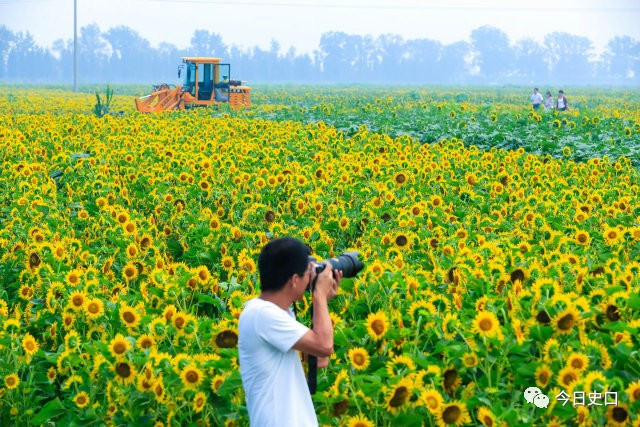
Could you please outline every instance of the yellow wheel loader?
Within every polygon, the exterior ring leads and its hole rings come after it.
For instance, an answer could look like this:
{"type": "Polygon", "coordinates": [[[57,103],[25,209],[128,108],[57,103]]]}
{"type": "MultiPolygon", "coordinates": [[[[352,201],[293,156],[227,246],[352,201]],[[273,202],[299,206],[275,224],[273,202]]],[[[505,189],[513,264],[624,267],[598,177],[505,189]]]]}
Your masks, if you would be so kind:
{"type": "Polygon", "coordinates": [[[241,81],[230,79],[230,64],[221,63],[221,58],[203,57],[182,57],[183,64],[178,68],[178,79],[184,74],[182,85],[175,86],[166,84],[155,85],[150,95],[135,99],[136,109],[141,112],[152,113],[169,110],[180,110],[197,107],[204,107],[221,103],[229,102],[231,109],[250,108],[250,88],[241,81]]]}

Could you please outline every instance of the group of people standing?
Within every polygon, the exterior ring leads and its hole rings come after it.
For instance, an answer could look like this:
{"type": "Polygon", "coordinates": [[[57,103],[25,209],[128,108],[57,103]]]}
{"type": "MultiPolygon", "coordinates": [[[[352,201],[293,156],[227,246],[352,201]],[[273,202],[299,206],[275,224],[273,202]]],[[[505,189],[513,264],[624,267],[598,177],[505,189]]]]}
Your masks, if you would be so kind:
{"type": "Polygon", "coordinates": [[[555,109],[560,111],[564,111],[568,109],[568,103],[563,90],[559,90],[558,96],[555,101],[550,91],[546,91],[546,98],[543,97],[538,88],[534,88],[531,98],[530,97],[534,111],[535,110],[539,109],[542,104],[544,107],[545,111],[549,111],[555,109]]]}

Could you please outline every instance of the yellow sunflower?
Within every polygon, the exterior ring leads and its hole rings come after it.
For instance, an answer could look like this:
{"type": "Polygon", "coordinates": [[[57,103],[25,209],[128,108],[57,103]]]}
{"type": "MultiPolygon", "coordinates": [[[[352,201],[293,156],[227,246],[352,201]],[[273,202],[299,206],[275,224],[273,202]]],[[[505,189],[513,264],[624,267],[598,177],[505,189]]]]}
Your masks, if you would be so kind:
{"type": "Polygon", "coordinates": [[[10,375],[6,375],[4,379],[4,383],[7,389],[14,389],[20,384],[20,380],[17,374],[8,374],[10,375]]]}
{"type": "Polygon", "coordinates": [[[448,394],[453,395],[458,387],[461,385],[462,381],[461,377],[459,376],[458,371],[452,366],[443,371],[442,382],[442,387],[448,394]]]}
{"type": "Polygon", "coordinates": [[[368,333],[373,339],[380,340],[385,335],[389,327],[387,315],[381,311],[377,311],[379,312],[369,314],[366,321],[368,333]]]}
{"type": "Polygon", "coordinates": [[[436,390],[432,389],[428,389],[422,392],[420,399],[422,403],[426,406],[429,411],[434,414],[438,412],[442,406],[444,402],[442,395],[436,390]]]}
{"type": "Polygon", "coordinates": [[[409,235],[405,233],[398,233],[394,239],[395,247],[398,249],[404,250],[405,249],[409,249],[411,245],[411,239],[409,235]]]}
{"type": "Polygon", "coordinates": [[[590,240],[590,236],[588,232],[584,230],[578,230],[575,235],[575,239],[577,243],[581,245],[586,246],[589,244],[590,240]]]}
{"type": "Polygon", "coordinates": [[[543,364],[537,368],[535,372],[536,385],[542,388],[546,388],[548,385],[552,375],[553,375],[553,371],[552,371],[547,364],[543,364]]]}
{"type": "Polygon", "coordinates": [[[403,378],[398,384],[389,389],[387,394],[386,401],[386,406],[387,410],[393,414],[398,413],[408,402],[411,396],[413,387],[411,382],[407,378],[403,378]]]}
{"type": "Polygon", "coordinates": [[[467,352],[462,355],[462,363],[463,363],[465,367],[470,368],[474,367],[478,365],[478,359],[477,355],[473,352],[467,352]]]}
{"type": "Polygon", "coordinates": [[[557,380],[558,384],[565,389],[569,389],[573,383],[577,382],[580,376],[580,372],[572,367],[565,367],[559,371],[557,380]]]}
{"type": "Polygon", "coordinates": [[[126,385],[131,383],[135,380],[137,373],[135,366],[126,361],[120,361],[115,364],[112,368],[116,375],[115,378],[116,380],[121,382],[126,385]]]}
{"type": "Polygon", "coordinates": [[[85,303],[85,315],[89,318],[94,320],[100,317],[104,312],[104,304],[102,300],[98,298],[92,298],[85,303]]]}
{"type": "Polygon", "coordinates": [[[391,377],[404,375],[415,371],[416,365],[410,357],[402,355],[399,355],[394,357],[386,363],[386,370],[389,376],[391,377]]]}
{"type": "Polygon", "coordinates": [[[341,217],[338,224],[341,230],[346,230],[349,226],[350,222],[348,218],[343,216],[344,217],[341,217]]]}
{"type": "Polygon", "coordinates": [[[501,337],[500,324],[497,317],[494,313],[489,311],[483,310],[478,313],[475,318],[473,322],[473,326],[472,330],[481,336],[486,337],[501,337]]]}
{"type": "Polygon", "coordinates": [[[180,376],[182,380],[183,385],[188,389],[195,389],[199,387],[203,380],[204,376],[202,371],[198,368],[191,365],[189,365],[182,369],[180,376]]]}
{"type": "Polygon", "coordinates": [[[75,291],[70,294],[69,299],[69,305],[74,311],[78,311],[82,309],[87,299],[87,297],[85,293],[80,291],[75,291]]]}
{"type": "Polygon", "coordinates": [[[452,401],[442,406],[440,411],[436,413],[436,418],[438,426],[442,427],[453,426],[462,426],[472,422],[466,407],[466,404],[458,401],[452,401]]]}
{"type": "Polygon", "coordinates": [[[200,391],[200,392],[196,393],[192,403],[193,403],[193,408],[196,413],[200,413],[203,409],[206,402],[206,396],[204,392],[200,391]]]}
{"type": "Polygon", "coordinates": [[[137,278],[139,273],[138,268],[136,265],[133,261],[129,261],[123,268],[122,270],[122,274],[124,278],[127,283],[137,278]]]}
{"type": "Polygon", "coordinates": [[[496,422],[495,415],[491,411],[491,410],[484,406],[483,406],[478,409],[477,417],[478,421],[485,427],[492,427],[496,426],[496,422]]]}
{"type": "Polygon", "coordinates": [[[348,351],[347,355],[352,366],[357,370],[362,370],[367,368],[370,362],[369,357],[367,350],[361,347],[355,347],[348,351]]]}
{"type": "Polygon", "coordinates": [[[627,426],[631,419],[631,415],[629,413],[627,405],[615,405],[608,408],[606,415],[608,422],[607,426],[618,427],[622,427],[627,426]]]}
{"type": "Polygon", "coordinates": [[[30,333],[26,333],[22,341],[22,346],[28,356],[32,356],[37,352],[39,348],[39,344],[38,343],[35,339],[30,333]]]}
{"type": "Polygon", "coordinates": [[[635,401],[640,401],[640,380],[637,381],[629,384],[628,389],[627,387],[626,392],[629,396],[629,399],[630,403],[637,402],[635,401]]]}
{"type": "Polygon", "coordinates": [[[47,378],[51,384],[57,377],[57,372],[55,368],[54,367],[50,367],[47,372],[47,378]]]}
{"type": "Polygon", "coordinates": [[[123,303],[120,308],[119,313],[120,318],[127,328],[134,328],[138,326],[140,322],[140,316],[138,312],[133,308],[123,303]]]}
{"type": "Polygon", "coordinates": [[[88,405],[91,402],[87,393],[83,391],[80,392],[74,396],[73,400],[74,402],[78,408],[83,408],[88,405]]]}
{"type": "Polygon", "coordinates": [[[374,423],[368,419],[365,415],[359,414],[360,415],[353,416],[348,418],[346,422],[346,427],[374,427],[374,423]]]}
{"type": "Polygon", "coordinates": [[[142,348],[143,349],[147,349],[152,348],[155,344],[155,340],[153,336],[149,334],[143,334],[138,337],[137,342],[138,347],[142,348]]]}
{"type": "Polygon", "coordinates": [[[621,239],[623,235],[617,228],[605,226],[605,229],[603,233],[603,237],[605,241],[605,243],[609,246],[613,246],[617,244],[621,239]]]}
{"type": "Polygon", "coordinates": [[[552,323],[559,334],[570,334],[574,330],[574,326],[578,325],[579,317],[579,313],[576,308],[572,307],[567,307],[566,309],[559,313],[552,319],[552,323]]]}
{"type": "Polygon", "coordinates": [[[459,323],[457,315],[447,312],[444,317],[442,321],[442,325],[443,335],[445,339],[450,340],[454,339],[458,332],[459,323]]]}
{"type": "Polygon", "coordinates": [[[122,334],[118,334],[109,342],[109,350],[112,355],[118,359],[122,359],[127,351],[131,348],[131,344],[128,340],[124,338],[122,334]]]}
{"type": "Polygon", "coordinates": [[[585,354],[579,353],[574,352],[568,356],[566,366],[574,369],[579,372],[585,371],[589,366],[589,359],[585,354]]]}

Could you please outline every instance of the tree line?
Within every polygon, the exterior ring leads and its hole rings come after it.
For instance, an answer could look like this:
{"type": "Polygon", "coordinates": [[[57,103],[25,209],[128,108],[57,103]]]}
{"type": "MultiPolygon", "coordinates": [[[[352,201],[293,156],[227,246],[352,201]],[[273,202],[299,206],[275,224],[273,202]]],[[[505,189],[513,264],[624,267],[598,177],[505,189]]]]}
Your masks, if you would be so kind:
{"type": "MultiPolygon", "coordinates": [[[[219,56],[231,64],[232,77],[254,83],[289,83],[442,84],[611,85],[640,85],[640,41],[628,36],[617,36],[609,41],[604,51],[596,56],[593,42],[585,37],[562,32],[547,33],[542,44],[530,38],[512,42],[502,30],[488,25],[472,30],[470,40],[446,44],[430,39],[407,39],[391,34],[376,36],[329,32],[322,34],[318,48],[312,54],[296,52],[293,48],[283,52],[279,43],[272,39],[269,50],[258,47],[247,48],[226,44],[220,34],[201,29],[194,31],[189,47],[181,50],[171,43],[162,43],[156,47],[130,27],[118,26],[102,32],[96,23],[81,28],[78,39],[78,83],[146,83],[173,82],[177,80],[177,66],[182,56],[219,56]]],[[[73,81],[73,41],[58,39],[49,47],[38,46],[30,33],[14,32],[5,26],[0,26],[0,82],[69,83],[73,81]]]]}

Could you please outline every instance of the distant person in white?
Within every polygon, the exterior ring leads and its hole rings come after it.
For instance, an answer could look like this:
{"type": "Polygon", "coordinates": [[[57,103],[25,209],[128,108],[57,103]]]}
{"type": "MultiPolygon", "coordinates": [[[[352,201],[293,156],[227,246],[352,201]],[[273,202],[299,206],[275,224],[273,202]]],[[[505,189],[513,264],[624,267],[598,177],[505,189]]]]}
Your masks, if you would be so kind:
{"type": "Polygon", "coordinates": [[[534,110],[538,109],[543,101],[543,97],[541,93],[539,92],[538,88],[534,88],[533,93],[530,99],[531,99],[532,105],[534,110]]]}
{"type": "Polygon", "coordinates": [[[550,91],[547,91],[544,105],[545,111],[548,111],[553,109],[554,107],[554,100],[552,95],[550,91]]]}
{"type": "Polygon", "coordinates": [[[568,109],[568,103],[563,90],[559,90],[559,94],[556,103],[556,109],[560,111],[564,111],[568,109]]]}
{"type": "Polygon", "coordinates": [[[314,264],[309,262],[309,248],[302,242],[289,236],[270,241],[262,248],[258,261],[261,294],[256,298],[247,301],[239,319],[239,365],[251,426],[260,427],[297,427],[318,426],[317,418],[303,369],[300,352],[318,356],[318,367],[326,367],[329,357],[333,351],[333,326],[329,314],[328,303],[337,293],[342,274],[327,263],[323,272],[318,275],[313,292],[313,330],[297,321],[291,307],[292,303],[301,299],[316,276],[314,264]]]}

